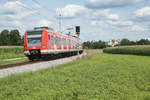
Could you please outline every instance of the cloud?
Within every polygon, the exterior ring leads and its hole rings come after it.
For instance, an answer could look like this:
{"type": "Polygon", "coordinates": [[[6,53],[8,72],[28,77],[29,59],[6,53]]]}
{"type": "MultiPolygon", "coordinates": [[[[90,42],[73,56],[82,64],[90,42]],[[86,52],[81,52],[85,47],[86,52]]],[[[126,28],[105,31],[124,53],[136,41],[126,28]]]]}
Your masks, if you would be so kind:
{"type": "MultiPolygon", "coordinates": [[[[1,4],[1,8],[0,12],[1,16],[0,15],[1,24],[0,22],[1,27],[6,28],[6,27],[9,28],[17,28],[22,29],[24,28],[26,24],[25,24],[26,22],[24,18],[28,19],[28,18],[37,12],[38,11],[33,9],[33,10],[26,9],[28,8],[28,6],[21,2],[17,0],[9,0],[5,2],[4,2],[2,6],[1,4]]],[[[29,26],[28,24],[27,26],[29,26]]]]}
{"type": "Polygon", "coordinates": [[[18,5],[26,6],[24,4],[18,1],[8,1],[10,2],[6,2],[4,5],[4,7],[5,11],[14,12],[19,12],[23,10],[23,7],[22,7],[18,5]]]}
{"type": "Polygon", "coordinates": [[[131,30],[134,31],[138,32],[142,32],[146,31],[146,29],[140,26],[136,25],[135,25],[131,27],[131,30]]]}
{"type": "Polygon", "coordinates": [[[71,4],[72,5],[68,5],[63,8],[57,8],[56,13],[59,14],[61,13],[63,17],[69,17],[67,18],[71,17],[69,18],[74,17],[78,15],[83,14],[87,11],[88,11],[88,9],[81,5],[77,5],[71,4]]]}
{"type": "Polygon", "coordinates": [[[149,20],[150,22],[150,7],[145,7],[143,8],[142,8],[134,12],[134,18],[138,20],[146,21],[149,20]]]}
{"type": "Polygon", "coordinates": [[[120,18],[121,17],[117,14],[109,12],[112,10],[108,9],[100,10],[96,10],[90,9],[80,5],[75,5],[71,4],[73,5],[68,5],[63,8],[57,8],[56,12],[57,14],[61,13],[64,19],[65,18],[71,18],[80,17],[80,18],[82,17],[90,19],[95,19],[93,20],[97,19],[101,20],[106,19],[115,20],[119,20],[120,18]]]}
{"type": "Polygon", "coordinates": [[[44,19],[43,19],[39,21],[38,26],[40,27],[44,26],[48,26],[52,25],[52,22],[48,20],[44,19]]]}
{"type": "Polygon", "coordinates": [[[1,21],[0,26],[3,27],[19,27],[19,28],[23,27],[23,26],[22,22],[15,20],[11,21],[1,21]]]}
{"type": "Polygon", "coordinates": [[[91,21],[90,25],[94,26],[98,25],[98,22],[96,21],[91,21]]]}
{"type": "Polygon", "coordinates": [[[107,19],[112,20],[119,20],[120,18],[121,17],[117,14],[113,13],[110,12],[110,9],[105,9],[103,10],[91,10],[91,12],[89,14],[90,17],[94,19],[98,19],[101,20],[99,19],[103,20],[107,19]],[[91,15],[92,15],[92,16],[91,17],[91,15]]]}
{"type": "Polygon", "coordinates": [[[33,14],[37,12],[34,10],[33,11],[31,10],[26,9],[26,6],[28,8],[26,5],[18,1],[11,1],[13,0],[10,1],[5,3],[3,7],[4,10],[1,12],[3,14],[1,15],[8,19],[17,20],[21,19],[25,17],[33,14]]]}
{"type": "Polygon", "coordinates": [[[147,1],[149,0],[85,0],[86,2],[86,6],[90,8],[110,8],[123,7],[131,5],[134,5],[137,4],[135,5],[146,2],[147,1]]]}
{"type": "Polygon", "coordinates": [[[126,20],[122,20],[112,21],[110,20],[106,22],[109,23],[107,24],[118,26],[129,26],[133,25],[133,22],[131,21],[126,20]]]}

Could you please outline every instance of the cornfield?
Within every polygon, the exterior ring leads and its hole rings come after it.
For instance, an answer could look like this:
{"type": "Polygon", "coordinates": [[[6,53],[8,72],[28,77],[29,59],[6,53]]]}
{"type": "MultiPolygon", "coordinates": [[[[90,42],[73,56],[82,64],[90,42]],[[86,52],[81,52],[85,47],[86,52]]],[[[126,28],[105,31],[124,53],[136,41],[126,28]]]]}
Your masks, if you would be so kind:
{"type": "Polygon", "coordinates": [[[106,48],[102,51],[105,53],[118,54],[128,54],[139,55],[150,56],[150,46],[146,46],[148,47],[144,46],[140,47],[141,46],[137,46],[133,47],[122,47],[110,48],[106,48]]]}

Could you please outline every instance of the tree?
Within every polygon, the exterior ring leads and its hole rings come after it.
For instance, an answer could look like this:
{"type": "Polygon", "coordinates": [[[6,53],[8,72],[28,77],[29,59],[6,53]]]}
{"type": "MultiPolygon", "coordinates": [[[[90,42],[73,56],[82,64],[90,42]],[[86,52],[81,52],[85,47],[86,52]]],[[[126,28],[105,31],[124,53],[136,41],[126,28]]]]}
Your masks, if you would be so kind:
{"type": "Polygon", "coordinates": [[[23,47],[24,43],[24,34],[21,39],[21,44],[23,47]]]}
{"type": "Polygon", "coordinates": [[[9,45],[10,44],[10,40],[9,31],[7,30],[3,30],[0,35],[0,45],[9,45]]]}
{"type": "Polygon", "coordinates": [[[145,45],[150,44],[150,41],[147,39],[142,39],[136,42],[138,43],[136,44],[141,45],[145,45]]]}
{"type": "Polygon", "coordinates": [[[120,45],[124,46],[125,45],[131,45],[130,41],[127,39],[125,38],[121,40],[120,45]]]}
{"type": "Polygon", "coordinates": [[[84,48],[95,49],[102,49],[106,47],[105,44],[106,43],[100,40],[98,41],[88,41],[83,43],[84,48]]]}
{"type": "Polygon", "coordinates": [[[11,30],[10,33],[10,37],[11,45],[21,45],[22,44],[21,41],[22,43],[21,37],[18,30],[11,30]]]}

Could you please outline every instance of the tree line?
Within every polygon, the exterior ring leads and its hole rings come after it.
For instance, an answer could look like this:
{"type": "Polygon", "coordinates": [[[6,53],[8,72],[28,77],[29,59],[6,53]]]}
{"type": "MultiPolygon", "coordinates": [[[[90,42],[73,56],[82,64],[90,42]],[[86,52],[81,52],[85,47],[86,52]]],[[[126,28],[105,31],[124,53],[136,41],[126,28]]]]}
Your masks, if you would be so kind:
{"type": "MultiPolygon", "coordinates": [[[[125,38],[121,40],[111,40],[112,43],[116,43],[115,46],[123,46],[138,45],[150,45],[150,41],[147,39],[143,39],[136,41],[130,41],[129,39],[125,38]]],[[[84,50],[85,49],[101,49],[112,46],[107,44],[109,44],[109,43],[104,41],[98,40],[100,41],[87,41],[83,43],[84,50]]]]}
{"type": "Polygon", "coordinates": [[[18,46],[23,45],[23,36],[22,38],[18,30],[17,29],[9,31],[5,29],[6,30],[3,30],[0,34],[0,46],[6,46],[13,45],[18,46]]]}
{"type": "MultiPolygon", "coordinates": [[[[0,46],[7,46],[11,45],[10,46],[12,45],[19,46],[23,45],[24,41],[24,40],[23,36],[22,38],[18,30],[16,29],[9,31],[6,29],[1,32],[0,33],[0,46]]],[[[112,44],[113,43],[117,42],[116,46],[121,46],[136,45],[150,45],[150,41],[147,39],[143,39],[136,41],[130,41],[129,39],[125,38],[119,41],[117,40],[111,40],[112,44]]],[[[108,46],[111,46],[107,44],[109,43],[104,41],[98,40],[100,41],[87,41],[83,43],[83,47],[86,49],[102,49],[108,46]]]]}
{"type": "Polygon", "coordinates": [[[143,39],[136,41],[130,41],[129,39],[125,38],[121,40],[118,45],[124,46],[129,45],[150,45],[150,41],[147,39],[143,39]]]}

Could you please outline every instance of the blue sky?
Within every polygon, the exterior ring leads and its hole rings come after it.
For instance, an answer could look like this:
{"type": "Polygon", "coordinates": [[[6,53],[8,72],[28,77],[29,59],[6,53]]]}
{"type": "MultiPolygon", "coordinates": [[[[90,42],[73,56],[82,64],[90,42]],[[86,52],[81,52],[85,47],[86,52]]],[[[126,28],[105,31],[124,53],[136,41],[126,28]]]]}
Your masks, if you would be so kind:
{"type": "Polygon", "coordinates": [[[135,41],[141,39],[141,38],[150,39],[150,0],[0,0],[0,7],[1,5],[0,12],[0,31],[4,29],[19,29],[19,30],[22,36],[24,34],[25,30],[30,30],[37,26],[48,26],[53,27],[57,32],[58,30],[58,14],[61,10],[62,18],[62,30],[64,30],[72,25],[80,25],[81,27],[81,34],[80,38],[84,41],[93,40],[102,40],[107,41],[112,39],[116,39],[116,40],[124,38],[127,38],[135,41]]]}

